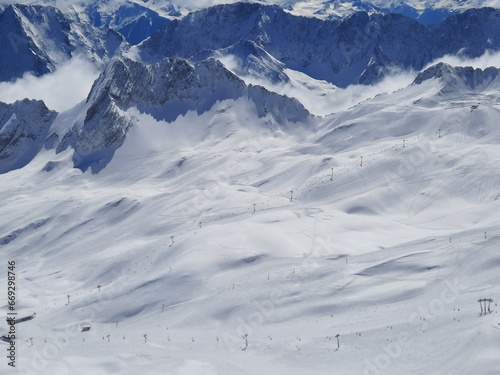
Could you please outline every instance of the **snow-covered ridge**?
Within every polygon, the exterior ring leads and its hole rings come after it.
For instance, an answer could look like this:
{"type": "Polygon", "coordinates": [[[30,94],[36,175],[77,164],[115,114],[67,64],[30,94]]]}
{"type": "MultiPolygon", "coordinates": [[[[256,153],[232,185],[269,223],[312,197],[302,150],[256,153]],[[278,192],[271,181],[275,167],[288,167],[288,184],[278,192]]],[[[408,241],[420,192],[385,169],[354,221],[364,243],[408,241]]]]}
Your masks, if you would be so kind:
{"type": "MultiPolygon", "coordinates": [[[[255,42],[248,40],[241,40],[230,47],[212,52],[207,51],[203,51],[199,54],[203,56],[207,54],[223,62],[226,62],[238,76],[249,76],[259,79],[263,79],[274,84],[283,84],[289,82],[289,78],[285,72],[286,66],[285,64],[276,59],[255,42]]],[[[199,56],[195,56],[191,59],[196,60],[199,56]]]]}
{"type": "Polygon", "coordinates": [[[492,6],[496,5],[494,0],[366,0],[362,1],[336,0],[283,0],[274,2],[281,4],[293,14],[302,15],[307,15],[312,17],[342,19],[358,11],[365,11],[371,14],[380,13],[380,14],[397,13],[413,18],[424,24],[433,24],[438,23],[450,15],[464,11],[468,9],[492,6]]]}
{"type": "Polygon", "coordinates": [[[483,70],[481,69],[475,69],[472,67],[453,67],[445,63],[439,63],[430,67],[418,74],[413,84],[420,84],[427,80],[434,79],[438,79],[443,85],[442,92],[457,93],[465,90],[474,91],[479,91],[487,89],[491,85],[497,88],[500,83],[499,69],[494,67],[490,67],[483,70]]]}
{"type": "Polygon", "coordinates": [[[137,121],[126,111],[131,108],[137,108],[140,112],[149,114],[156,119],[170,122],[191,110],[201,114],[212,108],[217,101],[234,100],[244,97],[253,102],[258,116],[285,125],[289,122],[305,121],[310,114],[297,100],[278,95],[258,86],[247,85],[222,65],[218,60],[212,59],[203,60],[193,65],[182,59],[166,58],[157,63],[149,65],[126,58],[115,58],[107,67],[94,84],[87,100],[84,120],[76,122],[62,138],[56,150],[60,152],[70,146],[75,149],[74,161],[77,167],[86,169],[91,165],[97,172],[110,161],[114,153],[123,143],[129,129],[137,121]]]}

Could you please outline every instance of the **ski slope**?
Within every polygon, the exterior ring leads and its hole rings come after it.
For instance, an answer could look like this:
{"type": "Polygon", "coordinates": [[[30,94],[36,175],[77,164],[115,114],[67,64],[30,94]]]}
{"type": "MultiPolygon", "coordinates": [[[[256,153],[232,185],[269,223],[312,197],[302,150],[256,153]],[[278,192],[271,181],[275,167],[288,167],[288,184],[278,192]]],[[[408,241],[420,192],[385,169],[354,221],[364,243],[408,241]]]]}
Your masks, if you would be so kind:
{"type": "MultiPolygon", "coordinates": [[[[336,113],[284,128],[266,118],[258,118],[253,103],[245,99],[221,101],[202,115],[192,111],[167,124],[130,108],[129,114],[139,119],[108,166],[97,175],[73,168],[71,151],[42,150],[28,166],[0,176],[0,249],[3,261],[17,261],[18,311],[22,316],[36,312],[36,319],[17,325],[17,374],[305,374],[497,374],[500,363],[500,320],[497,310],[500,291],[499,258],[500,152],[500,99],[497,91],[440,93],[440,82],[434,79],[364,101],[348,110],[331,110],[336,113]],[[479,298],[494,298],[490,313],[480,316],[479,298]],[[80,332],[85,325],[91,326],[90,332],[80,332]]],[[[14,373],[3,358],[0,362],[0,373],[14,373]]],[[[58,118],[78,117],[78,106],[58,118]]]]}

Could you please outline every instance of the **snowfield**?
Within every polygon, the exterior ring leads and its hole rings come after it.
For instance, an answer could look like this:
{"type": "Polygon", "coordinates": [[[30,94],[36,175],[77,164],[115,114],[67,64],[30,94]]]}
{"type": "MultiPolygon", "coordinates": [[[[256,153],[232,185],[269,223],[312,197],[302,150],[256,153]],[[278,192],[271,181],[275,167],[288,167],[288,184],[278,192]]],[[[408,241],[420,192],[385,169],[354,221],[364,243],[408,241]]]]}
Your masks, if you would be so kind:
{"type": "MultiPolygon", "coordinates": [[[[500,210],[500,99],[497,81],[478,87],[454,86],[456,77],[450,72],[364,101],[349,109],[332,106],[327,117],[313,117],[299,123],[277,123],[272,116],[258,117],[254,102],[246,98],[220,100],[207,112],[189,111],[172,122],[160,121],[132,106],[126,114],[137,121],[108,165],[97,174],[74,168],[71,148],[60,153],[44,148],[26,167],[0,175],[0,248],[5,276],[8,261],[16,261],[18,315],[37,314],[35,319],[17,325],[17,369],[8,368],[5,356],[0,360],[1,374],[96,374],[397,374],[497,374],[500,367],[500,321],[497,304],[500,299],[500,210]],[[494,299],[487,314],[480,314],[479,298],[494,299]]],[[[309,88],[315,95],[329,85],[288,71],[294,85],[309,88]]],[[[60,131],[61,122],[80,117],[82,104],[58,116],[49,132],[60,131]]],[[[6,299],[2,299],[2,311],[7,309],[6,299]]]]}

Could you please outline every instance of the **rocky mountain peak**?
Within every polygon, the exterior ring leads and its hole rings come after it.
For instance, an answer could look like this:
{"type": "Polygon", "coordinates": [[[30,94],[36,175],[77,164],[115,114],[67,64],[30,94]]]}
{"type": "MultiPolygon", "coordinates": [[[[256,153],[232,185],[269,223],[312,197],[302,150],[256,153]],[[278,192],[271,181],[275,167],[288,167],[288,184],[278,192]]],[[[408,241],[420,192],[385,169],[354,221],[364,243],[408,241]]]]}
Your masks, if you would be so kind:
{"type": "Polygon", "coordinates": [[[421,84],[425,81],[433,79],[437,79],[442,84],[442,93],[458,92],[461,90],[484,90],[493,82],[499,78],[499,69],[494,67],[490,67],[483,70],[478,68],[454,66],[444,63],[439,63],[424,70],[423,72],[419,73],[414,81],[414,84],[421,84]]]}
{"type": "Polygon", "coordinates": [[[50,126],[56,117],[57,113],[48,109],[42,101],[24,99],[11,104],[7,104],[0,102],[0,174],[24,167],[32,160],[43,147],[50,126]]]}

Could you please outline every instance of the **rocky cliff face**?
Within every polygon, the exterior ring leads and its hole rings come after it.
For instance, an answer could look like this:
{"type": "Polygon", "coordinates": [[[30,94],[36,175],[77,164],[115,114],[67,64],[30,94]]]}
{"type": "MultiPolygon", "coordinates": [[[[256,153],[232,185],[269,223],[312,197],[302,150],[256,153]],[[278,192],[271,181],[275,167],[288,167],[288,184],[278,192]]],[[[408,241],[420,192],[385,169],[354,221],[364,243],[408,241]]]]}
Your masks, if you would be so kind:
{"type": "Polygon", "coordinates": [[[255,42],[247,40],[241,40],[230,47],[213,52],[203,51],[198,55],[194,56],[191,60],[197,61],[201,55],[204,59],[206,55],[223,61],[227,58],[230,62],[231,68],[238,76],[247,76],[265,80],[275,84],[281,84],[288,83],[290,80],[285,71],[286,65],[276,59],[255,42]]]}
{"type": "Polygon", "coordinates": [[[500,9],[487,8],[467,10],[463,13],[455,15],[430,28],[433,34],[433,44],[435,51],[434,56],[440,56],[448,54],[460,54],[467,57],[478,57],[482,55],[487,51],[498,51],[500,48],[500,9]]]}
{"type": "Polygon", "coordinates": [[[124,41],[122,36],[108,30],[100,30],[89,25],[88,20],[85,15],[72,10],[65,13],[51,6],[31,5],[9,5],[0,15],[0,44],[3,48],[0,52],[0,81],[11,81],[22,76],[26,73],[31,73],[38,77],[54,71],[58,65],[70,59],[75,55],[81,55],[98,64],[103,63],[112,55],[124,41]]]}
{"type": "Polygon", "coordinates": [[[170,23],[170,20],[162,16],[154,10],[133,2],[121,2],[114,6],[108,2],[99,1],[88,5],[84,9],[84,13],[88,15],[90,22],[96,27],[100,29],[111,29],[116,31],[123,35],[130,44],[134,45],[139,43],[145,39],[158,29],[170,23]]]}
{"type": "Polygon", "coordinates": [[[463,91],[482,91],[488,89],[489,86],[494,85],[496,88],[500,82],[499,68],[491,67],[483,70],[470,67],[454,67],[444,63],[440,63],[430,67],[417,75],[414,84],[421,84],[425,81],[432,79],[438,79],[442,86],[441,90],[442,94],[453,93],[457,94],[463,91]]]}
{"type": "Polygon", "coordinates": [[[153,62],[168,56],[177,56],[188,59],[203,52],[227,49],[243,40],[252,41],[290,68],[301,71],[317,79],[324,79],[342,87],[355,83],[371,84],[382,78],[391,67],[419,70],[434,59],[450,53],[459,53],[468,57],[475,57],[490,49],[499,49],[500,10],[489,8],[468,11],[460,15],[452,16],[437,25],[426,26],[410,18],[397,14],[380,15],[376,14],[370,16],[364,12],[356,13],[341,22],[294,16],[275,6],[246,3],[237,3],[217,6],[193,13],[182,19],[174,22],[154,34],[140,46],[140,54],[145,61],[153,62]]]}
{"type": "Polygon", "coordinates": [[[43,147],[48,131],[57,114],[57,113],[48,109],[42,101],[27,100],[19,101],[12,104],[0,103],[0,174],[24,167],[32,160],[43,147]]]}

